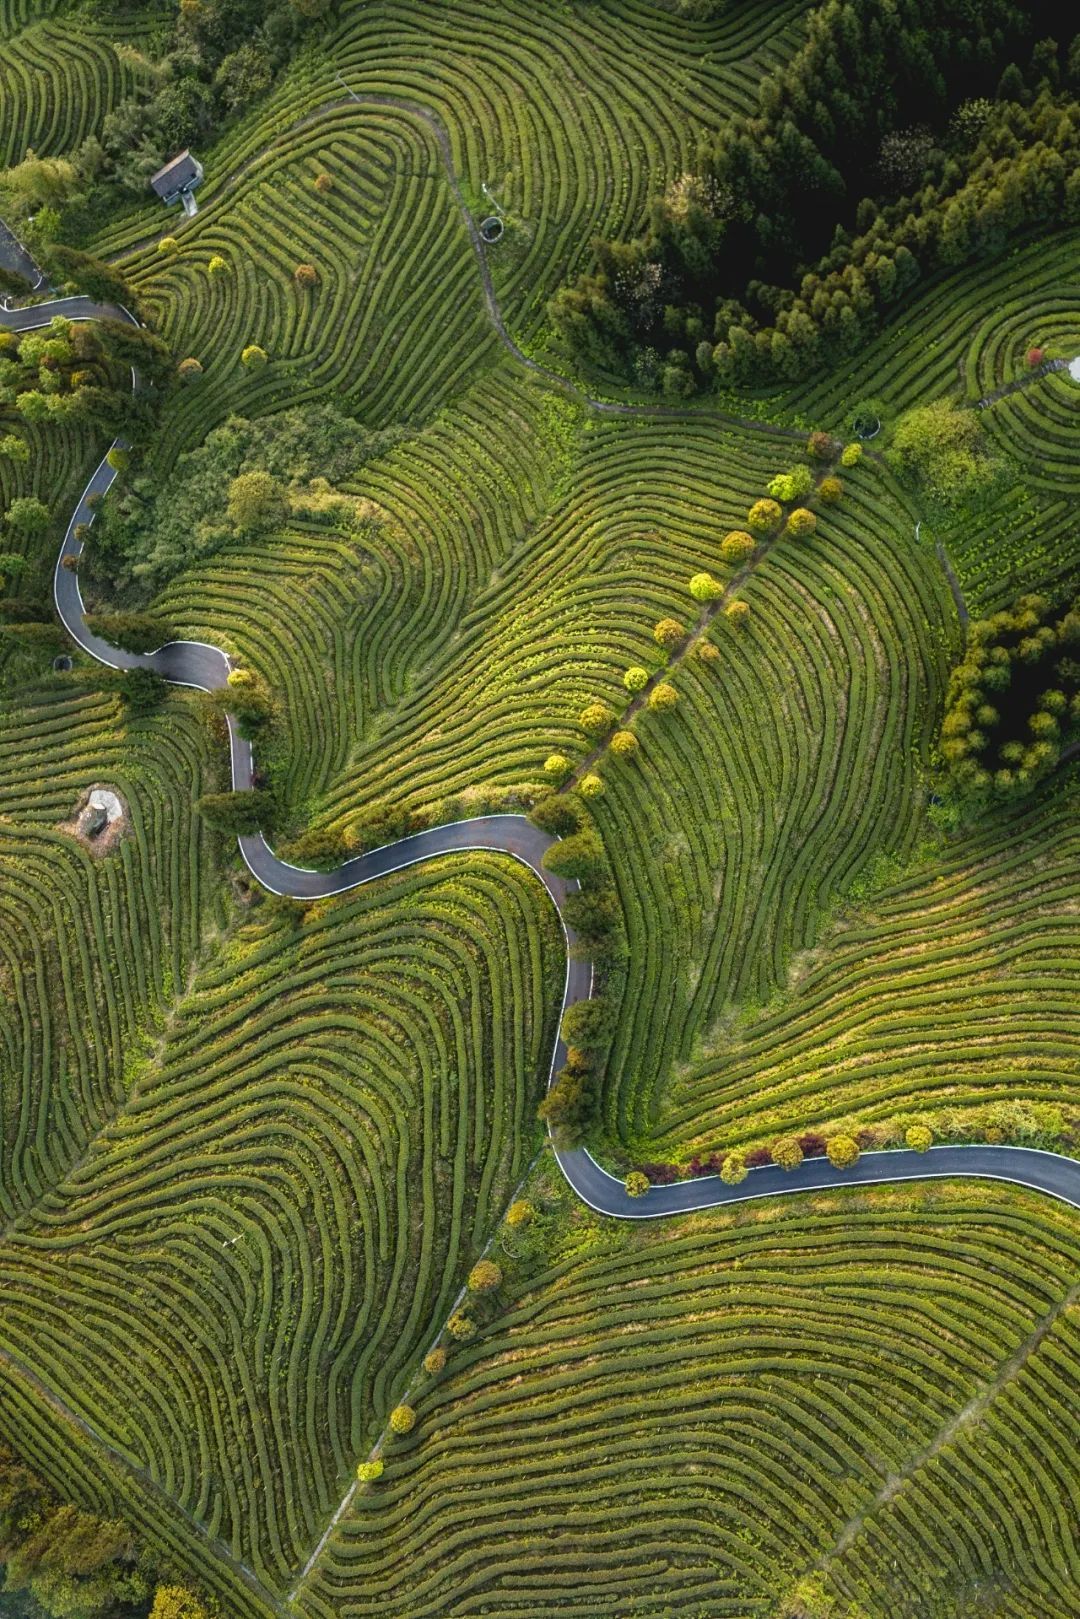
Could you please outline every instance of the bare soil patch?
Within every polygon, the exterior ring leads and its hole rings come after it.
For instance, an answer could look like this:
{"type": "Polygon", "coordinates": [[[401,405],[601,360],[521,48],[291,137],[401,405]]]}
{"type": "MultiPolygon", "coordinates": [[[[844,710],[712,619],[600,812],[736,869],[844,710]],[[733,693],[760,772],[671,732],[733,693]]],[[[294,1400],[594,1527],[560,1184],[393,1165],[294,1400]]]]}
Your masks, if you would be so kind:
{"type": "Polygon", "coordinates": [[[95,782],[81,793],[69,820],[60,824],[60,830],[78,841],[96,856],[103,856],[111,852],[130,825],[129,812],[125,801],[114,787],[95,782]]]}

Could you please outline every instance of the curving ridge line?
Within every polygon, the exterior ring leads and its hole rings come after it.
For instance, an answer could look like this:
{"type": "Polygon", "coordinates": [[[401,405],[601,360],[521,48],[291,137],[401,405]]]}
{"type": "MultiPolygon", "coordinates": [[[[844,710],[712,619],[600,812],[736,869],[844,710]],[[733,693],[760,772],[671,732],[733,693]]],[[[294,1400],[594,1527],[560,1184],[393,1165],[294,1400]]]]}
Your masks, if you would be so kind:
{"type": "MultiPolygon", "coordinates": [[[[1080,1208],[1080,1162],[1059,1154],[1016,1146],[976,1144],[934,1147],[922,1154],[905,1149],[866,1153],[848,1170],[836,1170],[826,1158],[807,1159],[792,1173],[773,1165],[751,1170],[742,1184],[729,1187],[717,1174],[654,1187],[637,1200],[583,1148],[554,1151],[560,1169],[576,1195],[596,1212],[616,1218],[657,1219],[760,1198],[848,1186],[903,1182],[964,1176],[1004,1181],[1041,1192],[1080,1208]]],[[[592,966],[571,950],[576,940],[563,915],[564,898],[575,886],[545,870],[541,858],[555,840],[518,814],[485,816],[432,828],[359,855],[329,873],[296,867],[276,856],[262,835],[238,837],[239,851],[252,874],[269,892],[301,899],[316,899],[340,894],[410,866],[456,853],[497,851],[521,862],[538,877],[556,907],[567,947],[567,965],[561,1011],[592,994],[592,966]]],[[[116,475],[106,456],[93,472],[71,516],[54,570],[54,597],[58,615],[74,641],[99,662],[117,669],[149,668],[172,683],[209,691],[224,687],[231,665],[226,653],[207,643],[175,640],[146,655],[114,647],[88,630],[77,570],[63,565],[83,550],[75,529],[92,525],[96,510],[90,499],[106,494],[116,475]]],[[[139,324],[127,310],[78,296],[16,310],[0,309],[0,327],[24,331],[45,326],[55,313],[77,320],[116,318],[139,324]]],[[[253,783],[253,752],[228,718],[232,787],[247,790],[253,783]]],[[[552,1054],[548,1083],[565,1060],[565,1044],[559,1035],[552,1054]]]]}

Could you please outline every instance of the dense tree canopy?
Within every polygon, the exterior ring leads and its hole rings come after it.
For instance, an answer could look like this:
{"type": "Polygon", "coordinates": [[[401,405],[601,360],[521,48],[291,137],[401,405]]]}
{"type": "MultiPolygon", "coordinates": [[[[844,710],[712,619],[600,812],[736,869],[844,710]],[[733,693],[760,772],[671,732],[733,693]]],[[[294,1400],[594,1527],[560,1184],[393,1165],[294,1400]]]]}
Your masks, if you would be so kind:
{"type": "Polygon", "coordinates": [[[974,503],[995,487],[1001,467],[986,441],[980,420],[973,410],[961,408],[950,400],[941,400],[909,410],[896,425],[888,456],[903,476],[922,494],[932,507],[952,508],[974,503]]]}
{"type": "Polygon", "coordinates": [[[0,407],[14,412],[15,418],[31,424],[90,423],[110,434],[135,431],[153,417],[152,392],[133,399],[130,384],[130,367],[135,366],[151,386],[161,383],[172,370],[166,347],[152,334],[118,321],[101,321],[92,326],[55,316],[44,329],[22,333],[0,330],[0,407]]]}
{"type": "Polygon", "coordinates": [[[1027,791],[1057,765],[1063,750],[1080,732],[1080,598],[1063,611],[1042,595],[1022,596],[1011,609],[969,624],[964,658],[952,673],[939,745],[950,792],[964,809],[978,808],[995,798],[1010,798],[1027,791]]]}
{"type": "MultiPolygon", "coordinates": [[[[220,549],[232,539],[262,531],[286,519],[291,501],[321,476],[336,483],[350,476],[401,436],[396,430],[368,432],[332,404],[287,410],[257,421],[235,416],[210,432],[198,448],[181,456],[169,480],[156,488],[138,475],[117,484],[105,502],[88,563],[92,580],[113,592],[137,594],[160,587],[181,568],[220,549]]],[[[328,513],[336,520],[360,521],[346,501],[328,513]]],[[[304,512],[313,515],[309,501],[304,512]]]]}
{"type": "Polygon", "coordinates": [[[29,1594],[33,1613],[52,1619],[177,1619],[210,1619],[209,1611],[198,1596],[186,1587],[166,1580],[154,1587],[159,1574],[147,1549],[139,1545],[129,1526],[119,1519],[106,1519],[57,1499],[45,1483],[10,1449],[0,1444],[0,1561],[4,1566],[4,1591],[29,1594]]]}
{"type": "Polygon", "coordinates": [[[906,0],[886,8],[871,0],[829,0],[810,15],[807,43],[794,59],[761,85],[757,112],[729,124],[699,151],[695,172],[682,175],[652,204],[646,231],[633,241],[598,242],[598,267],[556,295],[551,316],[567,344],[588,366],[675,396],[712,383],[761,385],[799,376],[852,354],[921,275],[1000,252],[1012,233],[1036,221],[1080,218],[1080,110],[1075,99],[1079,53],[1037,37],[1055,19],[1045,0],[1024,9],[1007,0],[977,0],[962,9],[946,0],[906,0]]]}

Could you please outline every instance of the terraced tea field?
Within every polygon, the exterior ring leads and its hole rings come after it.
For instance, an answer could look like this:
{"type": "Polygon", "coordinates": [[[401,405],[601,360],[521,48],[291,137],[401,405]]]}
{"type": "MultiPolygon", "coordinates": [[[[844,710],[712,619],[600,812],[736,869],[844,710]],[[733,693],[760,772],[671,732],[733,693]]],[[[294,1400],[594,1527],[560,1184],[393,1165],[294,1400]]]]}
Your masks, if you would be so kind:
{"type": "MultiPolygon", "coordinates": [[[[1071,1153],[1077,1142],[1076,764],[992,822],[944,835],[926,819],[944,687],[963,640],[958,605],[934,543],[946,546],[972,611],[1070,579],[1076,387],[1059,373],[990,404],[982,416],[994,449],[1022,471],[977,524],[933,531],[871,447],[806,537],[767,536],[739,563],[721,550],[775,475],[803,462],[810,427],[845,432],[860,398],[894,416],[929,397],[981,398],[1020,375],[1031,342],[1080,351],[1075,229],[1061,229],[970,271],[931,279],[853,364],[781,395],[686,402],[593,400],[550,346],[546,299],[589,261],[593,236],[623,237],[803,38],[798,0],[738,0],[710,21],[633,0],[574,7],[343,1],[266,96],[199,152],[208,171],[193,221],[139,201],[118,205],[87,243],[127,275],[146,315],[202,377],[169,393],[137,477],[156,484],[227,417],[333,403],[394,438],[342,485],[348,513],[297,480],[288,517],[177,572],[155,603],[180,638],[222,650],[267,681],[274,717],[255,747],[277,799],[279,844],[308,829],[351,836],[379,813],[435,828],[534,799],[553,752],[602,784],[586,801],[615,884],[627,958],[607,983],[580,957],[519,847],[521,820],[456,831],[316,879],[248,839],[241,858],[192,808],[200,794],[227,785],[224,729],[205,698],[172,692],[150,717],[130,721],[86,661],[52,677],[53,630],[0,635],[0,1290],[0,1432],[67,1500],[127,1517],[161,1564],[241,1618],[563,1614],[802,1619],[789,1601],[804,1576],[821,1580],[830,1619],[1065,1619],[1080,1612],[1074,1549],[1077,1210],[991,1181],[812,1191],[672,1218],[680,1189],[623,1190],[624,1169],[846,1124],[897,1142],[916,1116],[939,1135],[1013,1137],[1043,1107],[1041,1143],[1071,1153]],[[615,1023],[591,1146],[618,1171],[607,1220],[562,1184],[537,1120],[561,1002],[609,994],[615,1023]],[[110,854],[75,839],[67,818],[92,782],[120,791],[131,826],[110,854]],[[619,758],[581,717],[597,701],[632,729],[638,749],[619,758]],[[486,1252],[505,1274],[455,1322],[469,1269],[486,1252]],[[671,680],[674,707],[631,704],[630,667],[671,680]],[[475,227],[494,208],[507,230],[486,254],[475,227]],[[689,635],[667,658],[653,632],[668,617],[689,635]],[[687,586],[706,570],[724,592],[702,609],[687,586]],[[356,1463],[376,1455],[386,1472],[356,1488],[356,1463]],[[505,1222],[524,1179],[534,1214],[505,1222]],[[399,1435],[389,1417],[405,1401],[418,1422],[399,1435]]],[[[70,152],[134,84],[142,24],[0,0],[0,152],[70,152]]],[[[0,505],[39,495],[52,525],[31,539],[4,524],[20,595],[42,607],[67,519],[103,449],[88,429],[27,428],[28,463],[0,456],[0,505]]],[[[85,629],[70,575],[57,570],[69,630],[85,629]]],[[[178,647],[168,668],[196,686],[199,648],[178,647]]],[[[899,1176],[957,1160],[908,1152],[899,1176]]],[[[558,1158],[583,1197],[582,1154],[558,1158]]]]}
{"type": "Polygon", "coordinates": [[[1,1191],[5,1219],[15,1219],[39,1203],[83,1156],[100,1126],[121,1102],[152,1041],[154,1029],[185,980],[218,894],[194,808],[191,789],[213,777],[208,738],[181,701],[172,702],[163,718],[123,725],[116,699],[53,685],[6,698],[0,713],[0,945],[4,991],[0,1020],[0,1057],[4,1102],[1,1191]],[[85,788],[103,782],[122,794],[131,826],[115,859],[101,860],[62,831],[85,788]]]}
{"type": "Polygon", "coordinates": [[[1076,891],[1077,785],[1073,766],[1068,780],[1044,799],[948,845],[933,847],[908,877],[881,888],[839,922],[829,938],[797,961],[794,991],[781,1003],[714,1030],[713,1049],[680,1072],[664,1102],[662,1137],[646,1155],[658,1159],[692,1145],[697,1152],[841,1121],[858,1127],[918,1114],[947,1136],[957,1110],[1006,1100],[1058,1104],[1068,1098],[1076,1131],[1078,969],[1080,965],[1076,891]]]}
{"type": "Polygon", "coordinates": [[[1068,1536],[1075,1418],[1066,1391],[1077,1374],[1076,1224],[1073,1212],[987,1186],[924,1193],[841,1194],[629,1233],[577,1210],[543,1257],[507,1283],[500,1307],[476,1342],[453,1348],[447,1370],[422,1387],[415,1431],[387,1446],[384,1478],[364,1491],[301,1592],[304,1613],[330,1615],[600,1615],[628,1611],[773,1616],[801,1576],[823,1567],[832,1596],[857,1602],[859,1614],[960,1614],[992,1583],[996,1615],[1048,1619],[1080,1610],[1068,1536]]]}
{"type": "MultiPolygon", "coordinates": [[[[375,521],[360,535],[344,532],[335,519],[301,519],[291,532],[273,540],[273,576],[261,569],[266,539],[237,547],[186,574],[162,596],[163,609],[183,633],[205,636],[235,652],[265,677],[282,704],[278,752],[281,789],[300,826],[308,825],[311,799],[338,783],[347,768],[353,781],[357,739],[388,727],[401,769],[409,775],[419,764],[409,717],[399,730],[396,717],[423,674],[453,658],[463,638],[470,645],[504,574],[519,572],[564,471],[579,415],[545,391],[502,370],[470,388],[436,421],[366,468],[351,490],[375,507],[375,521]]],[[[461,780],[471,787],[478,777],[463,760],[461,780]]]]}
{"type": "MultiPolygon", "coordinates": [[[[458,1288],[538,1145],[535,1110],[563,967],[552,918],[525,873],[493,857],[429,866],[327,910],[283,916],[271,906],[233,917],[187,993],[175,1003],[161,1052],[129,1079],[103,1126],[0,1243],[6,1352],[36,1372],[65,1406],[268,1584],[277,1587],[307,1552],[340,1494],[339,1478],[374,1438],[422,1351],[445,1320],[458,1288]]],[[[17,1411],[9,1413],[12,1437],[43,1451],[51,1474],[63,1469],[63,1431],[51,1447],[17,1411]]]]}
{"type": "Polygon", "coordinates": [[[257,165],[233,188],[221,209],[207,207],[181,236],[181,252],[163,269],[155,247],[133,266],[132,282],[161,326],[204,364],[204,379],[177,402],[162,442],[162,455],[203,438],[209,409],[222,418],[232,409],[257,414],[323,394],[341,397],[374,423],[426,418],[474,379],[496,355],[496,337],[485,320],[473,253],[433,135],[422,120],[394,106],[359,112],[347,104],[295,132],[285,147],[257,165]],[[298,240],[320,276],[317,288],[302,291],[293,282],[298,240]],[[255,381],[240,363],[246,345],[260,344],[271,360],[255,381]],[[331,174],[335,187],[324,198],[312,188],[319,173],[331,174]],[[206,266],[217,255],[228,269],[210,277],[206,266]]]}
{"type": "MultiPolygon", "coordinates": [[[[913,404],[946,395],[973,402],[1026,375],[1025,354],[1033,344],[1070,359],[1080,355],[1080,280],[1076,272],[1077,234],[1075,227],[1031,240],[973,275],[966,271],[934,278],[889,328],[848,369],[792,391],[782,403],[809,424],[848,431],[852,407],[864,398],[881,402],[887,423],[913,404]]],[[[1026,589],[1075,584],[1076,563],[1071,504],[1080,385],[1053,373],[989,406],[983,419],[996,453],[1008,460],[1014,479],[976,523],[966,519],[941,528],[973,608],[994,611],[1026,589]]]]}
{"type": "Polygon", "coordinates": [[[496,354],[460,209],[487,212],[486,184],[510,220],[490,270],[505,320],[523,341],[533,342],[547,298],[595,232],[629,229],[651,189],[677,177],[691,159],[695,131],[751,104],[759,73],[797,43],[802,6],[789,0],[737,7],[707,28],[629,2],[560,20],[481,0],[471,14],[428,6],[345,7],[339,28],[319,51],[292,69],[266,112],[245,120],[208,155],[198,217],[179,231],[180,254],[164,264],[156,245],[166,226],[152,201],[120,216],[90,244],[97,253],[124,253],[124,269],[165,333],[202,361],[206,372],[196,397],[183,400],[164,423],[159,452],[162,466],[231,410],[264,411],[326,390],[341,391],[367,423],[426,419],[482,374],[496,354]],[[319,287],[301,295],[291,281],[299,243],[320,274],[319,287]],[[240,351],[251,342],[266,348],[271,364],[255,379],[240,366],[240,351]],[[206,266],[214,255],[224,258],[230,271],[208,284],[206,266]],[[311,185],[318,173],[329,174],[334,189],[320,195],[311,185]]]}

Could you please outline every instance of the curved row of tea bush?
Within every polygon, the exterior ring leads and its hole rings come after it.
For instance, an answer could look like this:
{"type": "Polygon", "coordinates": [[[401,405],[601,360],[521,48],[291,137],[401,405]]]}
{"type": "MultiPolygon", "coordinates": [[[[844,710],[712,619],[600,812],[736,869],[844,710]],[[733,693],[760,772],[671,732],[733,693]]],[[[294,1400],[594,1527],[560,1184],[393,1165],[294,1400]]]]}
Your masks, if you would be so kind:
{"type": "MultiPolygon", "coordinates": [[[[1063,1315],[1037,1349],[1035,1337],[1072,1288],[1080,1253],[1072,1212],[1000,1188],[975,1187],[802,1198],[660,1230],[605,1226],[578,1209],[525,1278],[511,1271],[490,1322],[416,1393],[417,1426],[383,1445],[384,1476],[362,1490],[300,1592],[301,1611],[315,1619],[389,1615],[583,1616],[674,1611],[772,1619],[799,1580],[824,1561],[827,1594],[855,1598],[865,1619],[926,1611],[918,1595],[947,1589],[960,1603],[992,1584],[1009,1619],[1076,1613],[1080,1591],[1067,1537],[1076,1418],[1067,1391],[1080,1366],[1075,1320],[1063,1315]],[[1021,1363],[982,1418],[921,1467],[918,1460],[1016,1355],[1021,1363]]],[[[507,1237],[507,1252],[536,1251],[519,1229],[507,1237]]]]}
{"type": "Polygon", "coordinates": [[[30,21],[29,17],[0,17],[0,39],[6,38],[0,64],[0,168],[22,161],[29,147],[40,157],[62,155],[76,150],[89,134],[97,133],[106,114],[135,88],[135,74],[112,47],[115,37],[132,33],[131,22],[117,26],[81,18],[74,28],[69,21],[37,21],[45,7],[34,5],[34,24],[17,33],[18,24],[30,21]]]}

